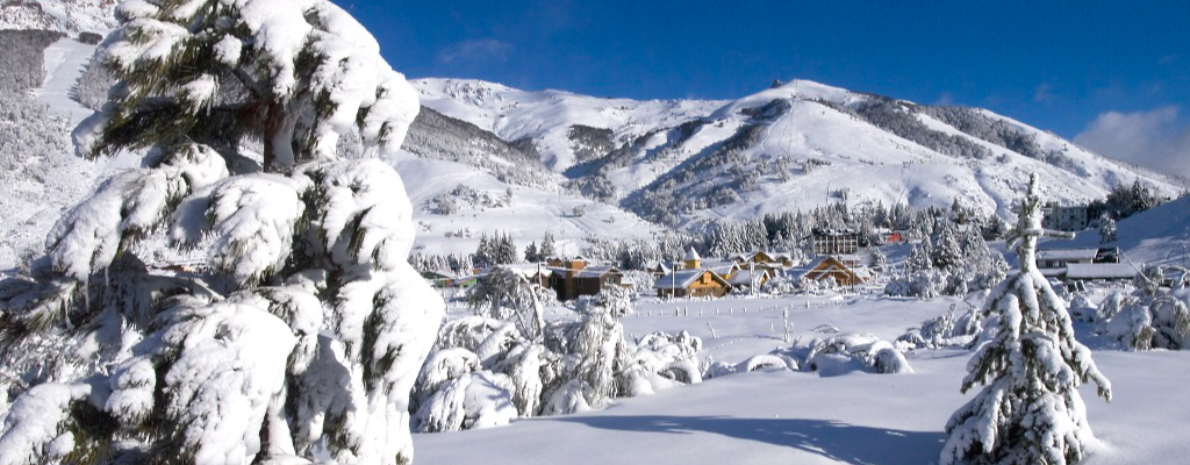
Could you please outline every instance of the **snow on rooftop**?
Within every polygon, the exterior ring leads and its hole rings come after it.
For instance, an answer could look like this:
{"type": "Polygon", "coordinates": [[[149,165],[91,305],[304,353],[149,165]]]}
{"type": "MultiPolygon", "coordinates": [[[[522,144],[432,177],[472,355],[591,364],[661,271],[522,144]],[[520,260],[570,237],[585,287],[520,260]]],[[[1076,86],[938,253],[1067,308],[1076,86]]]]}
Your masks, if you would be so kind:
{"type": "Polygon", "coordinates": [[[1137,274],[1136,268],[1132,264],[1069,264],[1066,269],[1066,279],[1133,279],[1137,274]]]}
{"type": "Polygon", "coordinates": [[[1041,250],[1037,251],[1037,259],[1048,260],[1072,260],[1085,259],[1089,260],[1094,259],[1098,253],[1098,248],[1083,248],[1081,249],[1057,249],[1041,250]]]}
{"type": "Polygon", "coordinates": [[[657,280],[654,285],[654,289],[683,289],[688,287],[694,283],[707,270],[699,269],[694,270],[688,270],[675,272],[667,274],[657,280]]]}

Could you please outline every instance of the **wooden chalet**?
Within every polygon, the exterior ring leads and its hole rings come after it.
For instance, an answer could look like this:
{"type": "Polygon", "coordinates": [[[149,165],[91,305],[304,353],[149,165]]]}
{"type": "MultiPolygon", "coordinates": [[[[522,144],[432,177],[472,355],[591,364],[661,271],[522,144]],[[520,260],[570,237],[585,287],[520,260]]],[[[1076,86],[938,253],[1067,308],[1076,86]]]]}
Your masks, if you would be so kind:
{"type": "Polygon", "coordinates": [[[738,288],[745,287],[750,288],[763,286],[776,272],[769,268],[754,268],[740,270],[731,275],[728,279],[729,284],[734,288],[738,288]]]}
{"type": "Polygon", "coordinates": [[[511,271],[521,276],[531,283],[537,284],[546,288],[550,287],[550,277],[553,273],[552,269],[547,266],[543,266],[539,264],[511,264],[509,265],[501,265],[501,268],[511,271]]]}
{"type": "Polygon", "coordinates": [[[475,285],[477,281],[475,276],[455,276],[441,272],[430,271],[426,271],[419,274],[425,279],[435,288],[469,288],[475,285]]]}
{"type": "Polygon", "coordinates": [[[834,256],[825,256],[817,259],[807,267],[797,272],[804,279],[820,281],[827,279],[832,279],[839,285],[857,285],[869,281],[872,277],[869,271],[862,267],[852,265],[834,256]]]}
{"type": "Polygon", "coordinates": [[[663,262],[658,262],[646,267],[645,271],[649,272],[656,279],[668,274],[673,271],[672,266],[668,266],[663,262]]]}
{"type": "Polygon", "coordinates": [[[1084,248],[1082,249],[1058,249],[1038,250],[1036,253],[1036,264],[1039,269],[1048,269],[1063,268],[1071,264],[1090,264],[1094,262],[1099,253],[1098,248],[1084,248]]]}
{"type": "Polygon", "coordinates": [[[762,267],[782,267],[787,268],[793,266],[793,256],[790,254],[783,254],[763,251],[759,251],[749,255],[747,254],[736,256],[733,260],[739,264],[741,269],[747,268],[749,263],[762,267]]]}
{"type": "Polygon", "coordinates": [[[659,297],[721,297],[729,292],[731,285],[727,280],[713,271],[704,269],[693,269],[674,272],[662,277],[656,281],[654,287],[657,291],[659,297]]]}
{"type": "Polygon", "coordinates": [[[601,292],[604,288],[612,286],[622,286],[622,274],[617,268],[610,266],[589,266],[584,259],[572,259],[566,260],[556,259],[548,262],[550,274],[548,278],[548,286],[555,291],[560,301],[569,301],[585,295],[595,295],[601,292]]]}

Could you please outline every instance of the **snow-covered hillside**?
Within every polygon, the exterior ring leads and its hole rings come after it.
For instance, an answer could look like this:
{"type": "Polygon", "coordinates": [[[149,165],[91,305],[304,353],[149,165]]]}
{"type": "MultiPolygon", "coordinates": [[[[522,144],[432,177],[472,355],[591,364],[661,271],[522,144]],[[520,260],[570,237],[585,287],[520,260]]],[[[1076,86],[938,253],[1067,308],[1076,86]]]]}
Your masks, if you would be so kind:
{"type": "Polygon", "coordinates": [[[1103,198],[1112,186],[1140,179],[1170,198],[1186,187],[1186,181],[1147,171],[1087,151],[1053,134],[982,109],[933,107],[797,80],[733,101],[639,101],[597,98],[556,91],[529,92],[473,80],[425,79],[415,81],[425,106],[491,131],[501,138],[533,146],[550,167],[570,178],[569,184],[591,198],[623,206],[651,220],[681,226],[722,218],[751,219],[764,213],[806,209],[844,199],[851,203],[906,202],[916,207],[949,205],[954,199],[985,211],[1009,215],[1009,206],[1030,171],[1040,172],[1046,197],[1066,203],[1103,198]]]}
{"type": "Polygon", "coordinates": [[[423,105],[455,118],[461,119],[493,133],[508,142],[528,138],[534,142],[547,165],[559,172],[588,159],[606,154],[600,147],[605,145],[617,146],[640,135],[662,128],[672,127],[703,116],[724,102],[688,100],[652,101],[643,102],[626,99],[600,98],[553,90],[538,92],[523,91],[498,84],[475,80],[430,78],[410,81],[418,90],[423,105]],[[582,137],[583,127],[610,130],[601,140],[582,137]]]}
{"type": "MultiPolygon", "coordinates": [[[[1130,261],[1139,266],[1143,264],[1154,265],[1190,265],[1190,196],[1186,196],[1117,222],[1117,240],[1103,245],[1119,247],[1130,261]]],[[[1097,230],[1091,229],[1080,233],[1073,241],[1054,242],[1054,246],[1069,247],[1100,247],[1100,237],[1097,230]]]]}
{"type": "MultiPolygon", "coordinates": [[[[598,203],[559,189],[510,183],[489,172],[458,162],[424,158],[404,150],[400,155],[390,161],[401,175],[410,199],[414,206],[414,220],[419,228],[414,251],[429,255],[470,254],[475,252],[481,237],[506,234],[512,237],[520,251],[533,242],[540,244],[547,232],[558,239],[559,253],[580,255],[589,238],[616,239],[648,239],[658,227],[614,206],[598,203]],[[450,202],[452,206],[441,210],[439,202],[450,202]]],[[[409,138],[417,135],[411,130],[409,138]]]]}
{"type": "Polygon", "coordinates": [[[118,0],[14,0],[5,2],[0,9],[0,29],[24,29],[51,30],[66,33],[72,36],[82,32],[105,34],[116,26],[114,11],[119,2],[118,0]]]}

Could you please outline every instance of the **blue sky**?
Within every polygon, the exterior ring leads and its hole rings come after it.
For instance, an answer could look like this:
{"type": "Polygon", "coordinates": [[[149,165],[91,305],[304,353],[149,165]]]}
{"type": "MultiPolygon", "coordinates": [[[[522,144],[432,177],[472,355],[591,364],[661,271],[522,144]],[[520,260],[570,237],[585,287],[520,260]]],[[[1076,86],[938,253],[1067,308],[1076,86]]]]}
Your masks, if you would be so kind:
{"type": "Polygon", "coordinates": [[[336,0],[373,32],[392,66],[410,77],[462,77],[489,80],[524,89],[554,88],[592,95],[652,99],[694,98],[731,99],[761,90],[774,79],[798,78],[930,104],[942,103],[986,108],[1073,139],[1106,153],[1148,164],[1181,156],[1190,160],[1190,0],[1124,1],[908,1],[844,0],[836,1],[752,0],[728,1],[612,0],[438,1],[336,0]]]}

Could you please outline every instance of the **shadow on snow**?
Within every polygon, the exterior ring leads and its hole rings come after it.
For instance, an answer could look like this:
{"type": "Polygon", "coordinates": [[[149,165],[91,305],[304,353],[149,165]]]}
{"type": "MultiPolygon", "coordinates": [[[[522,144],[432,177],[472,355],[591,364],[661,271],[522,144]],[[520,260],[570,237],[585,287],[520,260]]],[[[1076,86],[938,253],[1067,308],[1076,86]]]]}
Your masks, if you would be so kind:
{"type": "Polygon", "coordinates": [[[552,417],[551,421],[579,423],[596,428],[621,431],[656,432],[679,434],[703,432],[797,449],[849,464],[860,465],[891,465],[936,463],[946,436],[941,432],[915,432],[851,425],[835,421],[802,419],[766,419],[699,416],[694,417],[672,416],[596,416],[592,417],[552,417]]]}

